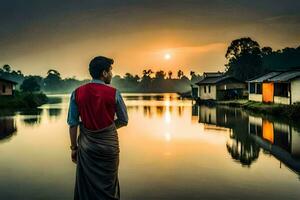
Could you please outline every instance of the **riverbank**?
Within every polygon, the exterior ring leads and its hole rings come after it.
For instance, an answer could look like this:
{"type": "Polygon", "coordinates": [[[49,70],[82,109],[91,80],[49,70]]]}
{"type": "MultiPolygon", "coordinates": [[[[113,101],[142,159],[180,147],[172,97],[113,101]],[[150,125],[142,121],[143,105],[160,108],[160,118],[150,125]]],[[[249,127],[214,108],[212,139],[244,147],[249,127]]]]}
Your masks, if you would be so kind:
{"type": "Polygon", "coordinates": [[[230,101],[219,101],[215,103],[218,105],[224,105],[234,107],[240,107],[251,111],[255,113],[266,114],[271,115],[275,115],[289,118],[290,119],[295,120],[300,118],[300,103],[295,104],[291,105],[277,104],[257,102],[245,100],[234,100],[230,101]]]}
{"type": "Polygon", "coordinates": [[[15,96],[0,96],[0,108],[7,109],[33,108],[36,108],[48,102],[48,100],[47,96],[43,93],[29,93],[21,92],[17,92],[13,95],[15,96]]]}

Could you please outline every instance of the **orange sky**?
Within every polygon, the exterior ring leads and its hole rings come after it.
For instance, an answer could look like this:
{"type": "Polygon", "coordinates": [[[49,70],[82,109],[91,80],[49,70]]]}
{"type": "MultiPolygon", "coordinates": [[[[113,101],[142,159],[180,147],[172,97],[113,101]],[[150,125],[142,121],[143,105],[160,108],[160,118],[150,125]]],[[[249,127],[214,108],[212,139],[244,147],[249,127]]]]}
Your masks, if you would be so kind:
{"type": "Polygon", "coordinates": [[[45,76],[47,71],[52,68],[58,70],[64,78],[75,76],[80,79],[89,78],[87,67],[89,62],[94,56],[103,55],[115,59],[114,73],[123,75],[127,72],[140,75],[143,69],[163,70],[176,72],[181,68],[187,75],[191,70],[201,74],[205,71],[223,71],[226,61],[224,56],[227,48],[231,41],[238,38],[248,36],[257,41],[262,46],[270,46],[276,49],[287,47],[295,47],[299,45],[300,37],[299,11],[300,5],[299,1],[288,0],[283,3],[274,4],[269,0],[248,2],[243,0],[238,2],[229,0],[225,2],[215,0],[209,1],[150,1],[146,0],[114,2],[108,1],[93,1],[86,3],[70,3],[66,0],[56,1],[50,1],[46,0],[38,4],[34,1],[28,0],[26,4],[4,1],[0,13],[0,21],[2,25],[0,32],[0,65],[9,64],[16,70],[20,69],[24,74],[36,74],[45,76]],[[163,59],[166,52],[172,56],[169,60],[163,59]]]}

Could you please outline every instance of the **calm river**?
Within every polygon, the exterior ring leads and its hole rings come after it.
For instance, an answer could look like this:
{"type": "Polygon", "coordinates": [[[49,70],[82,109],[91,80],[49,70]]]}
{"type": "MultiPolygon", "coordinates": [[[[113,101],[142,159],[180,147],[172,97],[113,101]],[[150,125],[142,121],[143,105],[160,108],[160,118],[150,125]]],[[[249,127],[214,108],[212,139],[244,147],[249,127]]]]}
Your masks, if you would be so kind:
{"type": "MultiPolygon", "coordinates": [[[[185,200],[208,199],[300,199],[300,127],[275,119],[252,115],[240,109],[224,107],[219,107],[192,106],[191,100],[179,100],[176,94],[123,94],[129,112],[129,126],[119,129],[120,147],[120,173],[121,196],[123,200],[168,200],[181,199],[185,200]]],[[[75,177],[75,167],[70,158],[68,127],[66,121],[68,108],[69,96],[53,96],[62,99],[60,103],[43,105],[40,109],[18,112],[0,112],[0,200],[37,199],[72,199],[75,177]]]]}

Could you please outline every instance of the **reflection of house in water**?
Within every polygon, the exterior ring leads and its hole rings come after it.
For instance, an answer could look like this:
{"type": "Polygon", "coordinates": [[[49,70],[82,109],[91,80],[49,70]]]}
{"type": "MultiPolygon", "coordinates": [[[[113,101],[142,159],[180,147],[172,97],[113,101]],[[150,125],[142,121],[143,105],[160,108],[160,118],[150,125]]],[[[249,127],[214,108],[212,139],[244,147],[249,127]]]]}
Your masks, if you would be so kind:
{"type": "Polygon", "coordinates": [[[250,116],[249,119],[249,132],[251,136],[256,142],[260,147],[269,152],[287,166],[296,172],[300,173],[300,130],[287,124],[277,122],[273,122],[263,119],[259,117],[254,117],[250,116]]]}
{"type": "Polygon", "coordinates": [[[151,107],[149,106],[143,106],[143,110],[144,116],[146,116],[151,118],[152,116],[151,107]]]}
{"type": "Polygon", "coordinates": [[[199,106],[199,122],[210,126],[205,126],[205,128],[213,129],[218,131],[222,131],[222,128],[227,128],[231,130],[230,135],[230,141],[228,141],[226,146],[228,151],[231,155],[233,159],[239,161],[242,165],[249,166],[258,158],[259,154],[259,147],[255,143],[249,136],[248,131],[248,116],[241,109],[235,108],[222,107],[220,106],[215,107],[199,106]]]}
{"type": "Polygon", "coordinates": [[[17,131],[16,124],[14,120],[14,118],[1,118],[0,121],[0,140],[3,140],[9,138],[17,131]]]}
{"type": "Polygon", "coordinates": [[[300,129],[284,123],[270,121],[259,117],[250,116],[240,109],[221,107],[213,107],[199,106],[199,122],[202,123],[212,125],[216,127],[223,127],[231,129],[230,137],[231,139],[227,144],[227,149],[233,159],[238,161],[244,165],[250,166],[259,156],[260,148],[264,149],[291,169],[300,174],[300,129]]]}
{"type": "Polygon", "coordinates": [[[197,123],[198,119],[199,107],[197,104],[194,104],[192,107],[192,116],[191,120],[193,123],[197,123]]]}

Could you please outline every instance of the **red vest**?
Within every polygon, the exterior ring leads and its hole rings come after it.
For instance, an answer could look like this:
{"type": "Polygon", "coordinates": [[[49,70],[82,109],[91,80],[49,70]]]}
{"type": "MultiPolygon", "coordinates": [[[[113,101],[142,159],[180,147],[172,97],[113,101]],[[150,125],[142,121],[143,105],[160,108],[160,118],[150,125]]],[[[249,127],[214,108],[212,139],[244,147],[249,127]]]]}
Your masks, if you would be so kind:
{"type": "Polygon", "coordinates": [[[90,130],[96,130],[104,128],[110,125],[114,122],[114,117],[116,110],[116,89],[112,87],[108,86],[104,84],[94,83],[89,83],[79,87],[75,91],[75,97],[79,112],[80,117],[84,127],[90,130]]]}

